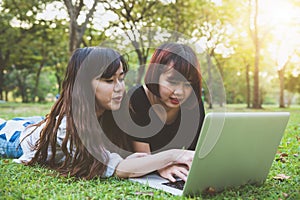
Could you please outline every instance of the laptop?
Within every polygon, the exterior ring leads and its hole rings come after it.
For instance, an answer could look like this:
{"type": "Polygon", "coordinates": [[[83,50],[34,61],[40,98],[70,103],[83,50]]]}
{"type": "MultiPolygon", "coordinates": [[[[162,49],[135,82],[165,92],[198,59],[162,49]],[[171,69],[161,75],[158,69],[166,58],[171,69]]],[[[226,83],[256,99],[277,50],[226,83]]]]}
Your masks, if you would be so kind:
{"type": "Polygon", "coordinates": [[[174,184],[154,173],[138,178],[131,178],[128,180],[141,183],[157,189],[160,189],[175,195],[192,196],[196,196],[210,191],[219,192],[225,189],[250,184],[257,185],[261,185],[266,179],[288,122],[290,114],[287,112],[226,112],[224,113],[208,113],[205,117],[200,136],[199,137],[193,161],[186,182],[179,180],[174,184]]]}

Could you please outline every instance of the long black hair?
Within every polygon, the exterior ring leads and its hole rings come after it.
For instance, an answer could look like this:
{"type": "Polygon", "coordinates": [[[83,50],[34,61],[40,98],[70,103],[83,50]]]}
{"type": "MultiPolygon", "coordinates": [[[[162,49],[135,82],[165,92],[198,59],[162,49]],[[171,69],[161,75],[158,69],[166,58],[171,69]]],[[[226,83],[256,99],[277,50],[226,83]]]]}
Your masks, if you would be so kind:
{"type": "Polygon", "coordinates": [[[39,126],[45,123],[45,125],[41,132],[39,140],[35,146],[36,153],[34,157],[28,164],[33,165],[36,163],[47,166],[58,171],[62,174],[89,179],[101,176],[105,171],[108,160],[108,155],[106,150],[103,146],[101,139],[102,130],[96,115],[97,104],[95,101],[95,91],[93,91],[91,84],[92,79],[100,75],[105,78],[111,77],[119,68],[121,62],[125,73],[128,71],[128,65],[122,56],[117,52],[112,49],[96,47],[85,47],[76,49],[70,59],[62,86],[62,90],[59,98],[52,108],[50,112],[43,121],[36,126],[39,126]],[[61,149],[64,155],[64,162],[59,162],[56,156],[57,140],[57,133],[60,125],[64,117],[66,117],[66,132],[62,144],[61,149]],[[48,148],[51,148],[51,155],[48,155],[48,148]]]}

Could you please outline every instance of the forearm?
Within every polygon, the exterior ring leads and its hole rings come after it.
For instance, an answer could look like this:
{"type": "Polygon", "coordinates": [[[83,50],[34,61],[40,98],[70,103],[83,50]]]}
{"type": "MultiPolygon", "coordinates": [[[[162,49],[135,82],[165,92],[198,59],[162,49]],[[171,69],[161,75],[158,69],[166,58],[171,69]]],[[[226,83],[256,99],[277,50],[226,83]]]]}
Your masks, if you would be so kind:
{"type": "Polygon", "coordinates": [[[142,176],[149,173],[167,166],[175,162],[176,158],[176,150],[170,150],[162,152],[156,154],[144,156],[144,157],[125,159],[119,163],[119,164],[116,169],[115,175],[121,178],[136,177],[142,176]]]}

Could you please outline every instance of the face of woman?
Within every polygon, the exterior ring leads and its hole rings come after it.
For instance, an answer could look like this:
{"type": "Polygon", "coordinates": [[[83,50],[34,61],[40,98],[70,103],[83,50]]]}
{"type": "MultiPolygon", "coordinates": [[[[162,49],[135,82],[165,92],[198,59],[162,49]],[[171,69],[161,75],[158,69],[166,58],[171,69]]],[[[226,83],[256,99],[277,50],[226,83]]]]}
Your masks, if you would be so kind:
{"type": "Polygon", "coordinates": [[[159,92],[161,97],[160,100],[166,109],[167,108],[171,109],[174,108],[179,108],[180,104],[184,103],[192,93],[193,89],[190,81],[186,80],[184,80],[184,77],[179,75],[179,74],[181,74],[171,67],[170,68],[170,69],[160,75],[159,82],[159,92]]]}
{"type": "Polygon", "coordinates": [[[122,63],[120,63],[120,67],[119,68],[113,76],[109,78],[105,78],[97,77],[92,80],[92,85],[95,92],[97,102],[100,110],[96,111],[101,113],[107,110],[116,110],[120,108],[121,102],[124,94],[125,88],[125,81],[124,83],[125,72],[124,74],[122,63]]]}

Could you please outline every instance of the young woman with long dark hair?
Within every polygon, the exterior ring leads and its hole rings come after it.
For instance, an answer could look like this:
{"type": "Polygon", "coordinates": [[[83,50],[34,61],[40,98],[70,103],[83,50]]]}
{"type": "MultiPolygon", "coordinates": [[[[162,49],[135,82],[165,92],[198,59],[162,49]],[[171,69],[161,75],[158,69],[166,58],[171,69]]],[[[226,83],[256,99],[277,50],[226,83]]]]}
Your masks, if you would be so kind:
{"type": "Polygon", "coordinates": [[[118,153],[111,150],[119,148],[130,152],[131,145],[127,138],[121,134],[116,137],[103,133],[102,125],[104,116],[114,111],[119,109],[124,95],[125,89],[124,77],[128,69],[127,64],[122,56],[114,50],[108,48],[92,47],[88,47],[75,50],[68,64],[60,96],[52,108],[49,114],[44,118],[37,117],[21,118],[0,122],[0,155],[3,157],[15,157],[17,162],[32,166],[37,164],[51,168],[56,170],[63,175],[68,175],[80,178],[91,179],[97,177],[101,177],[106,178],[114,175],[123,178],[140,176],[175,163],[189,165],[191,163],[194,153],[193,151],[174,149],[151,155],[143,153],[136,153],[128,156],[124,159],[118,153]],[[109,138],[117,138],[112,143],[109,138]]]}

